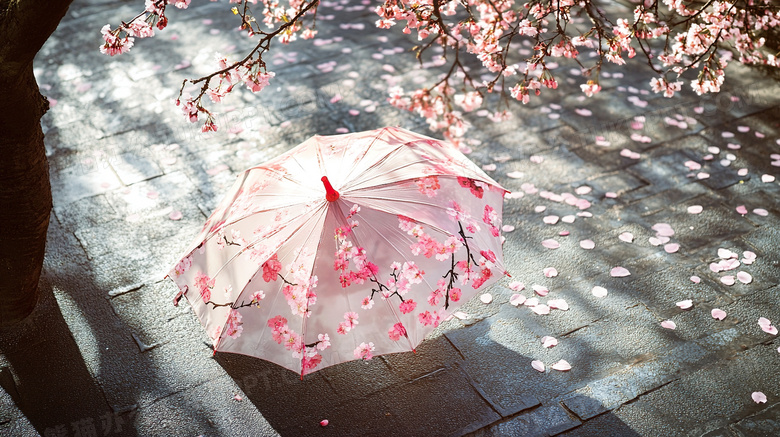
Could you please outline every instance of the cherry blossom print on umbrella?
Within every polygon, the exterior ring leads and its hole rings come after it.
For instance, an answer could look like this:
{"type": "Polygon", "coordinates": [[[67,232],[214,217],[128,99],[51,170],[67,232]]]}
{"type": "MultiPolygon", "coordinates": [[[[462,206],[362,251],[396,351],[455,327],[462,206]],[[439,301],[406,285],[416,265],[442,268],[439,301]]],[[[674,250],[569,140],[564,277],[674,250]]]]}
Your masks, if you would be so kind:
{"type": "Polygon", "coordinates": [[[303,375],[347,360],[369,359],[377,355],[414,350],[423,338],[467,301],[479,295],[486,304],[493,299],[487,288],[505,275],[501,237],[503,196],[507,192],[452,145],[398,128],[385,129],[334,136],[316,136],[272,160],[243,172],[206,222],[197,238],[168,274],[186,298],[213,341],[215,352],[241,353],[267,360],[303,375]]]}

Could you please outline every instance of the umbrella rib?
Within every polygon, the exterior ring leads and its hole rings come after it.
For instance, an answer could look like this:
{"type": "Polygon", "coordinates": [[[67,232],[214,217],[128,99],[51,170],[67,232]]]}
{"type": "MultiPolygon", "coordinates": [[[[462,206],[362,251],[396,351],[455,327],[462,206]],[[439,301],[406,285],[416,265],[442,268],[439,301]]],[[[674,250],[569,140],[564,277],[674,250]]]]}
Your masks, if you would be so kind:
{"type": "MultiPolygon", "coordinates": [[[[411,217],[406,217],[417,223],[423,224],[433,229],[450,236],[454,234],[432,223],[416,219],[411,217]]],[[[434,207],[446,211],[447,208],[443,206],[435,204],[423,202],[424,201],[405,200],[404,204],[413,204],[424,205],[430,207],[434,207]]],[[[369,206],[372,209],[389,214],[397,215],[401,214],[397,211],[394,211],[388,208],[383,207],[369,206]]],[[[397,200],[386,197],[364,196],[360,196],[357,198],[381,200],[393,202],[397,200]]],[[[350,192],[350,196],[346,198],[351,201],[354,197],[350,192]]],[[[358,203],[357,201],[352,203],[358,203]]]]}
{"type": "MultiPolygon", "coordinates": [[[[361,162],[365,159],[369,151],[377,141],[380,135],[387,130],[387,128],[383,128],[375,135],[373,139],[363,151],[362,154],[347,174],[343,180],[347,181],[352,180],[351,178],[353,173],[358,167],[361,162]]],[[[392,153],[396,150],[400,148],[400,144],[399,147],[388,152],[388,154],[384,157],[382,159],[386,158],[386,156],[392,153]]],[[[345,154],[347,147],[344,147],[342,154],[345,154]]],[[[346,190],[348,186],[343,186],[341,190],[346,190]]],[[[375,164],[368,168],[368,169],[375,167],[375,164]]]]}

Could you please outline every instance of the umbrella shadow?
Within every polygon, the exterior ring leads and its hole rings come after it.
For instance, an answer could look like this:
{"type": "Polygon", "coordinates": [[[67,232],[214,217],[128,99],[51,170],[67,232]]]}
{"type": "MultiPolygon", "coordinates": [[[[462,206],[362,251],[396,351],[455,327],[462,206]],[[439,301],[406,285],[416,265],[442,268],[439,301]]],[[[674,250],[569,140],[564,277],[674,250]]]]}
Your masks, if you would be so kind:
{"type": "MultiPolygon", "coordinates": [[[[216,360],[243,390],[247,397],[282,436],[318,435],[361,436],[462,435],[485,436],[566,435],[590,435],[592,429],[603,430],[604,435],[631,436],[639,435],[610,411],[603,408],[587,418],[588,429],[571,410],[564,407],[561,401],[575,379],[541,374],[529,368],[518,371],[518,363],[528,363],[533,359],[496,343],[485,345],[486,356],[477,356],[474,361],[468,360],[445,334],[424,341],[414,354],[410,352],[376,357],[369,361],[355,361],[339,364],[305,376],[303,380],[295,373],[269,362],[247,356],[225,353],[217,354],[216,360]],[[500,382],[489,381],[481,371],[486,361],[500,382]],[[501,357],[500,361],[482,360],[488,355],[501,357]],[[327,427],[320,424],[321,420],[328,420],[327,427]],[[558,393],[557,397],[541,393],[558,393]]],[[[578,405],[594,406],[598,401],[579,395],[578,405]]]]}

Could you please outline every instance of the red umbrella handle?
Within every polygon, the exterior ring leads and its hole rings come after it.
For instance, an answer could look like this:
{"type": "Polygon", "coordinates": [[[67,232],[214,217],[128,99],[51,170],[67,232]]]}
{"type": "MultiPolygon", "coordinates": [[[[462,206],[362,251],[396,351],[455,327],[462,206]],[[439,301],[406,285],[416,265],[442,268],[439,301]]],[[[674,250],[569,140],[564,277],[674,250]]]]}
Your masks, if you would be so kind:
{"type": "Polygon", "coordinates": [[[321,178],[326,190],[326,198],[329,202],[333,202],[337,200],[341,195],[333,188],[328,179],[326,175],[321,178]]]}

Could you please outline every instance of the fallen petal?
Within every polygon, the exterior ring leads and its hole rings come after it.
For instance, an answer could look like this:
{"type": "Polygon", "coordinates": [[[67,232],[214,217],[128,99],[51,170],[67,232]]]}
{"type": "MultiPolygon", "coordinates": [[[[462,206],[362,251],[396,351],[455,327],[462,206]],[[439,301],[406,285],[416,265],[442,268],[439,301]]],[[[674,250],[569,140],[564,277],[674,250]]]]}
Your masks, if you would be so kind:
{"type": "Polygon", "coordinates": [[[515,171],[507,173],[507,177],[515,179],[517,179],[521,178],[525,175],[521,172],[517,171],[515,171]]]}
{"type": "Polygon", "coordinates": [[[514,294],[510,297],[509,301],[511,305],[516,306],[522,305],[526,300],[526,297],[520,294],[514,294]]]}
{"type": "Polygon", "coordinates": [[[676,323],[670,320],[667,320],[663,322],[662,321],[661,326],[667,329],[674,330],[676,329],[676,323]]]}
{"type": "Polygon", "coordinates": [[[529,307],[533,307],[537,306],[539,302],[538,298],[534,297],[530,298],[529,298],[524,301],[524,305],[529,307]]]}
{"type": "Polygon", "coordinates": [[[600,286],[594,286],[591,292],[596,297],[602,298],[607,296],[608,292],[607,289],[604,288],[600,286]]]}
{"type": "Polygon", "coordinates": [[[480,296],[480,299],[483,303],[488,304],[492,302],[493,298],[491,294],[489,293],[485,293],[480,296]]]}
{"type": "Polygon", "coordinates": [[[548,306],[552,309],[558,309],[564,311],[568,311],[569,307],[568,303],[563,299],[556,299],[548,301],[548,306]]]}
{"type": "Polygon", "coordinates": [[[531,362],[531,364],[532,368],[540,372],[544,372],[545,370],[545,366],[543,362],[538,360],[535,360],[531,362]]]}
{"type": "Polygon", "coordinates": [[[519,291],[524,290],[525,286],[522,282],[518,281],[514,281],[509,283],[509,288],[514,291],[519,291]]]}
{"type": "Polygon", "coordinates": [[[555,277],[558,275],[558,271],[553,267],[548,267],[543,270],[545,276],[549,278],[554,277],[555,277]]]}
{"type": "Polygon", "coordinates": [[[550,308],[548,305],[544,304],[540,304],[530,308],[535,313],[539,315],[546,315],[550,313],[550,308]]]}
{"type": "Polygon", "coordinates": [[[584,240],[580,241],[580,244],[581,248],[588,250],[595,248],[595,244],[592,240],[588,239],[586,240],[584,240]]]}
{"type": "Polygon", "coordinates": [[[736,211],[740,214],[742,215],[746,215],[747,214],[747,210],[745,206],[743,205],[741,205],[736,207],[736,211]]]}
{"type": "Polygon", "coordinates": [[[766,183],[770,183],[775,181],[775,176],[767,174],[765,174],[761,176],[761,178],[762,182],[766,183]]]}
{"type": "Polygon", "coordinates": [[[701,282],[701,278],[697,276],[691,276],[690,280],[694,283],[697,284],[701,282]]]}
{"type": "Polygon", "coordinates": [[[470,318],[470,316],[466,313],[461,311],[457,311],[452,314],[455,318],[456,318],[460,320],[465,320],[470,318]]]}
{"type": "Polygon", "coordinates": [[[748,273],[743,271],[739,271],[736,276],[738,280],[744,284],[748,284],[753,281],[752,280],[752,276],[748,273]]]}
{"type": "Polygon", "coordinates": [[[551,224],[549,225],[555,224],[558,222],[559,218],[559,216],[553,215],[548,215],[543,218],[543,222],[546,224],[551,224]]]}
{"type": "Polygon", "coordinates": [[[611,269],[610,275],[613,277],[625,277],[630,275],[630,273],[627,269],[623,267],[618,266],[611,269]]]}
{"type": "Polygon", "coordinates": [[[763,328],[764,327],[772,326],[770,325],[772,324],[770,320],[764,317],[760,317],[758,320],[758,324],[763,328]]]}
{"type": "Polygon", "coordinates": [[[323,427],[327,426],[329,423],[329,421],[327,419],[320,421],[320,425],[323,427]]]}
{"type": "Polygon", "coordinates": [[[545,336],[541,338],[541,340],[543,347],[548,348],[552,347],[558,344],[558,340],[553,337],[549,336],[545,336]]]}
{"type": "Polygon", "coordinates": [[[727,316],[726,312],[720,309],[714,308],[711,312],[712,317],[718,320],[722,320],[727,316]]]}
{"type": "Polygon", "coordinates": [[[183,216],[182,212],[180,211],[172,211],[169,215],[169,219],[175,221],[176,221],[180,220],[183,216]]]}
{"type": "Polygon", "coordinates": [[[515,226],[509,225],[503,225],[501,229],[502,229],[502,231],[506,233],[511,232],[515,230],[515,226]]]}
{"type": "Polygon", "coordinates": [[[719,248],[717,252],[719,258],[723,259],[736,258],[739,256],[735,253],[727,249],[721,248],[719,248]]]}
{"type": "Polygon", "coordinates": [[[761,208],[757,208],[753,210],[753,213],[759,216],[766,216],[768,215],[768,211],[765,209],[761,208]]]}
{"type": "Polygon", "coordinates": [[[620,240],[631,244],[634,238],[633,234],[629,232],[622,232],[618,237],[620,240]]]}
{"type": "Polygon", "coordinates": [[[679,245],[675,243],[672,243],[664,245],[664,250],[668,253],[674,253],[678,251],[679,249],[679,245]]]}
{"type": "Polygon", "coordinates": [[[761,392],[753,392],[751,396],[754,402],[759,403],[765,403],[767,402],[767,398],[765,394],[761,392]]]}
{"type": "Polygon", "coordinates": [[[693,214],[698,214],[702,212],[703,211],[703,207],[700,205],[692,205],[687,208],[688,213],[693,214]]]}
{"type": "Polygon", "coordinates": [[[688,309],[692,308],[693,305],[692,300],[688,299],[690,300],[684,300],[676,303],[677,306],[682,309],[688,309]]]}
{"type": "Polygon", "coordinates": [[[551,366],[552,369],[560,371],[567,371],[571,369],[572,368],[570,364],[566,361],[564,360],[560,360],[551,366]]]}
{"type": "Polygon", "coordinates": [[[233,399],[237,401],[241,401],[243,400],[242,396],[241,396],[237,394],[235,395],[234,395],[233,399]]]}
{"type": "Polygon", "coordinates": [[[536,294],[543,297],[547,295],[549,293],[549,289],[548,289],[544,286],[536,284],[535,283],[532,287],[532,288],[536,294]]]}
{"type": "Polygon", "coordinates": [[[732,285],[735,283],[735,277],[731,275],[727,275],[720,278],[720,280],[723,284],[731,286],[732,285]]]}
{"type": "Polygon", "coordinates": [[[544,247],[550,249],[556,249],[560,247],[560,245],[556,240],[552,239],[547,239],[542,241],[543,248],[544,247]]]}

